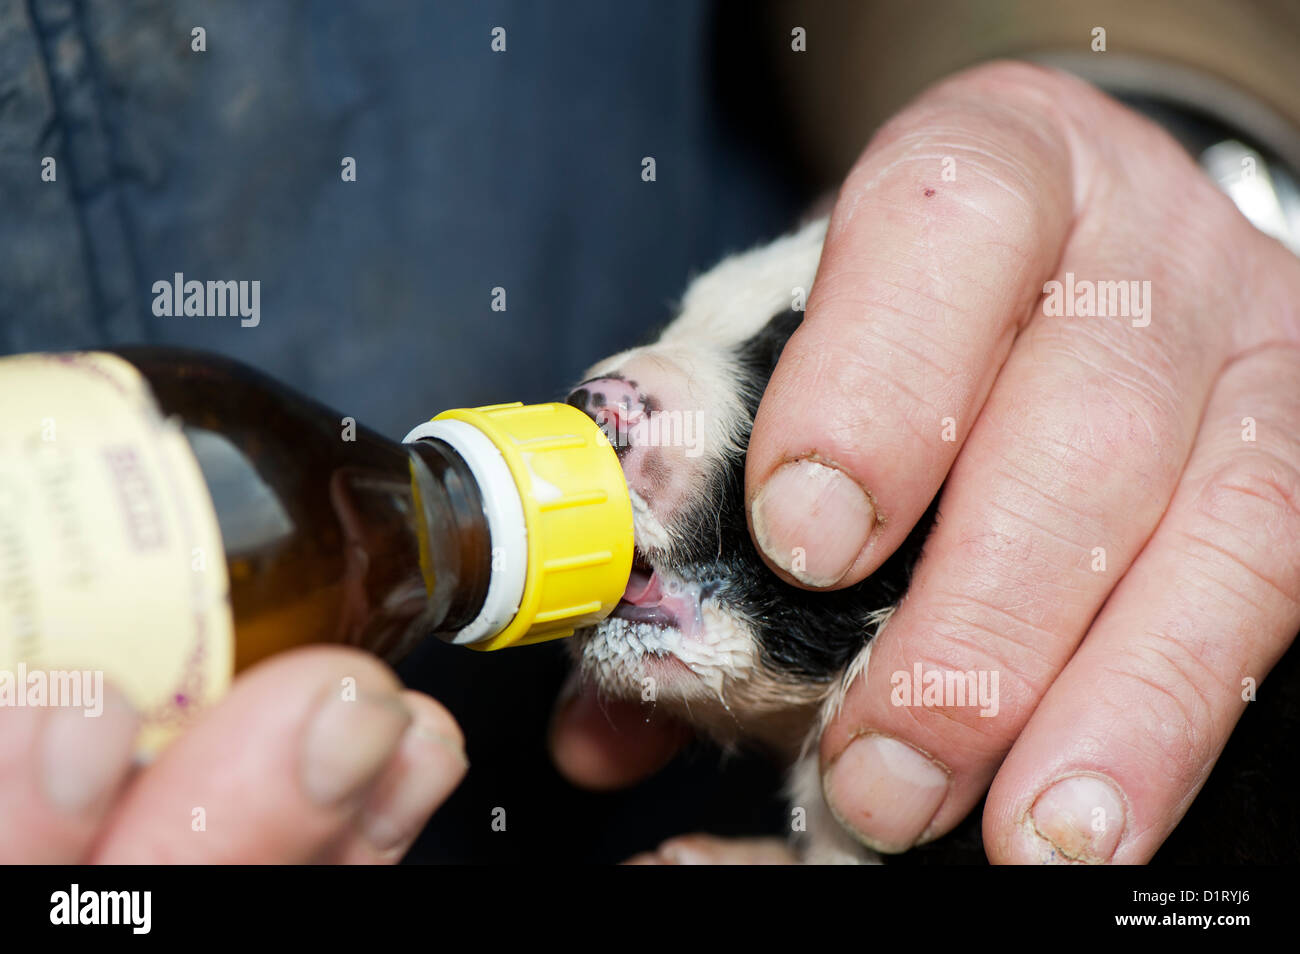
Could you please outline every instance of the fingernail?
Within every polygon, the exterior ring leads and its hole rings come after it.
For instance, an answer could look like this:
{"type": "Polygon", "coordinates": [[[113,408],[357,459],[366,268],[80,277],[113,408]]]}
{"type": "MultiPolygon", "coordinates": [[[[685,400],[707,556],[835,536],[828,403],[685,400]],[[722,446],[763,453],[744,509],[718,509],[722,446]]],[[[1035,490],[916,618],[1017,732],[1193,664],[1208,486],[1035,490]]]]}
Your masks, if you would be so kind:
{"type": "Polygon", "coordinates": [[[1116,787],[1107,780],[1091,775],[1073,775],[1057,781],[1037,797],[1031,812],[1032,824],[1038,836],[1046,842],[1049,849],[1048,862],[1061,863],[1076,861],[1091,863],[1105,863],[1113,855],[1125,825],[1125,804],[1116,787]]]}
{"type": "Polygon", "coordinates": [[[110,686],[103,685],[102,710],[98,716],[88,716],[85,707],[59,707],[50,714],[42,741],[43,779],[45,792],[51,803],[64,811],[75,812],[84,810],[117,788],[131,768],[139,725],[138,716],[123,696],[110,686]]]}
{"type": "Polygon", "coordinates": [[[909,745],[883,735],[869,734],[858,738],[845,749],[825,775],[823,790],[829,807],[840,822],[868,846],[880,852],[897,853],[912,847],[931,821],[945,797],[949,786],[949,774],[943,766],[909,745]]]}
{"type": "Polygon", "coordinates": [[[360,692],[355,699],[342,697],[336,688],[332,687],[312,718],[305,735],[301,773],[304,790],[313,801],[326,808],[337,805],[354,796],[374,780],[396,752],[411,720],[410,712],[395,694],[360,692]]]}
{"type": "Polygon", "coordinates": [[[402,740],[399,758],[403,768],[390,787],[375,791],[359,821],[362,834],[376,851],[386,852],[413,842],[433,812],[462,781],[469,767],[458,728],[453,724],[448,727],[423,716],[410,725],[402,740]]]}
{"type": "Polygon", "coordinates": [[[845,575],[867,543],[876,525],[874,506],[865,491],[844,472],[809,459],[785,463],[769,479],[752,502],[751,517],[757,543],[773,563],[807,585],[822,587],[832,585],[845,575]]]}

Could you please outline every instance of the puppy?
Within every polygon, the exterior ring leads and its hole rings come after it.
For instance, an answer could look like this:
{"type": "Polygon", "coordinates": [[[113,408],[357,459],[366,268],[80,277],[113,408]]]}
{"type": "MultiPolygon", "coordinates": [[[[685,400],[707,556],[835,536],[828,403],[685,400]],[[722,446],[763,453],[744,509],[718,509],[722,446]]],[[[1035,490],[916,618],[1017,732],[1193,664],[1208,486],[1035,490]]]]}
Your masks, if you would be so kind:
{"type": "MultiPolygon", "coordinates": [[[[787,584],[771,573],[758,554],[747,529],[743,493],[744,455],[759,400],[783,347],[802,319],[801,303],[811,289],[828,223],[822,218],[766,246],[728,259],[690,284],[675,319],[652,344],[627,350],[595,365],[567,399],[601,425],[620,456],[634,508],[636,559],[627,590],[615,613],[599,625],[579,632],[570,643],[581,673],[606,697],[651,701],[726,746],[758,745],[789,764],[788,793],[792,808],[802,808],[803,830],[792,833],[792,857],[811,863],[867,863],[881,860],[838,824],[822,798],[818,753],[819,734],[853,680],[865,673],[872,639],[882,630],[904,592],[911,568],[936,514],[933,505],[896,553],[869,579],[838,592],[814,593],[787,584]]],[[[982,861],[978,807],[956,834],[910,854],[913,861],[982,861]]],[[[1247,845],[1240,824],[1222,852],[1193,836],[1195,861],[1275,854],[1279,843],[1266,835],[1247,845]]],[[[1271,728],[1285,734],[1296,725],[1294,650],[1284,661],[1289,700],[1271,728]]],[[[1290,861],[1299,842],[1295,807],[1282,802],[1273,813],[1289,837],[1290,861]]],[[[737,846],[736,859],[752,857],[753,846],[737,846]]],[[[1222,835],[1226,820],[1222,808],[1212,822],[1222,835]]]]}

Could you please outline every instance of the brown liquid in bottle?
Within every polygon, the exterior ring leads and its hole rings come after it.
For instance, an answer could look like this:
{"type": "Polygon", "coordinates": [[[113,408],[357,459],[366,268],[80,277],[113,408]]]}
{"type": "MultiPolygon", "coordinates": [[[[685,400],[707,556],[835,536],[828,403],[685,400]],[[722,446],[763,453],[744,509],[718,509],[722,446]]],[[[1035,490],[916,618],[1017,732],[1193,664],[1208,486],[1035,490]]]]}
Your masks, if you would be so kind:
{"type": "Polygon", "coordinates": [[[483,604],[491,572],[490,543],[478,488],[462,458],[439,440],[399,444],[356,424],[346,429],[341,415],[232,360],[177,349],[127,348],[115,351],[144,374],[164,414],[179,416],[211,494],[224,544],[235,628],[237,672],[278,651],[309,643],[325,642],[357,645],[395,662],[428,634],[458,630],[473,619],[483,604]]]}

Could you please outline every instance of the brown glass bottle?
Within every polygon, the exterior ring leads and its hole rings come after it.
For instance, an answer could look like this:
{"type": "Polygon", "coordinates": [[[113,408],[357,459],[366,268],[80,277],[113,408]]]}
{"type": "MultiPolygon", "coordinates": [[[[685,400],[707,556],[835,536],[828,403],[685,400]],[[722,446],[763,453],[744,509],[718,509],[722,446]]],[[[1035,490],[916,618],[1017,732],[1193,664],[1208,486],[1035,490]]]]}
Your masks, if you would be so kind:
{"type": "Polygon", "coordinates": [[[142,751],[156,752],[224,693],[235,673],[279,651],[310,643],[349,643],[394,662],[429,635],[485,651],[563,637],[612,613],[626,587],[634,549],[631,504],[617,456],[597,424],[569,404],[506,404],[448,410],[416,426],[401,443],[392,441],[232,360],[178,349],[125,348],[114,351],[0,357],[0,674],[0,700],[15,686],[77,685],[71,674],[113,681],[143,714],[142,751]]]}
{"type": "Polygon", "coordinates": [[[235,631],[235,671],[241,670],[269,655],[305,643],[326,642],[357,645],[394,662],[427,635],[458,630],[469,622],[481,608],[491,575],[491,548],[479,490],[463,459],[440,440],[426,439],[399,445],[233,360],[175,349],[125,348],[114,352],[140,370],[163,413],[178,417],[210,493],[224,545],[235,631]]]}

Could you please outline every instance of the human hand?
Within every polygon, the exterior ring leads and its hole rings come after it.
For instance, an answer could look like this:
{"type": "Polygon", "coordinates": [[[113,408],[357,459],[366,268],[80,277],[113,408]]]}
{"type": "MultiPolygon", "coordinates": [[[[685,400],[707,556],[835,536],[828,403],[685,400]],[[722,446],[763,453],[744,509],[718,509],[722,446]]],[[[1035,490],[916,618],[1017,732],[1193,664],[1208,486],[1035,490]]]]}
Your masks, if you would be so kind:
{"type": "MultiPolygon", "coordinates": [[[[1077,860],[1139,862],[1149,859],[1195,797],[1244,707],[1243,680],[1260,682],[1300,629],[1300,445],[1293,432],[1300,401],[1300,263],[1249,224],[1163,131],[1069,76],[1019,64],[993,64],[959,75],[928,92],[877,134],[839,193],[804,324],[787,345],[761,405],[750,443],[746,480],[752,531],[774,570],[800,586],[837,588],[863,580],[899,545],[946,479],[939,518],[903,604],[873,645],[867,680],[857,679],[821,740],[825,793],[842,821],[881,851],[900,851],[952,829],[991,787],[984,817],[985,847],[993,861],[1077,860]],[[982,718],[979,707],[892,705],[893,676],[923,670],[998,675],[998,714],[982,718]],[[1043,292],[1069,274],[1077,284],[1138,283],[1125,316],[1055,316],[1043,292]]],[[[562,707],[552,739],[556,762],[569,778],[594,788],[627,784],[662,766],[681,742],[680,728],[645,723],[636,706],[602,713],[587,690],[562,707]]]]}
{"type": "Polygon", "coordinates": [[[5,863],[391,863],[400,859],[432,813],[458,785],[467,768],[459,726],[442,706],[423,694],[404,690],[388,667],[357,650],[315,647],[278,655],[238,677],[228,694],[144,769],[132,767],[138,718],[120,694],[106,685],[103,715],[88,719],[80,709],[12,708],[0,710],[0,857],[5,863]],[[344,679],[355,679],[355,701],[344,700],[344,679]]]}
{"type": "Polygon", "coordinates": [[[1249,224],[1164,132],[1077,79],[1009,62],[974,69],[937,86],[880,131],[850,174],[837,200],[805,322],[784,351],[758,412],[746,465],[752,531],[774,570],[801,585],[839,587],[862,580],[895,549],[946,479],[939,516],[902,605],[872,647],[868,679],[857,681],[822,737],[823,791],[840,820],[878,850],[900,851],[952,829],[988,789],[983,842],[992,861],[1147,861],[1173,829],[1205,780],[1245,705],[1243,687],[1261,681],[1300,629],[1300,308],[1300,262],[1249,224]],[[923,671],[998,675],[998,713],[984,718],[978,705],[896,705],[892,680],[923,671]],[[1053,280],[1077,289],[1114,281],[1137,286],[1122,317],[1095,304],[1061,318],[1047,293],[1053,280]]]}

